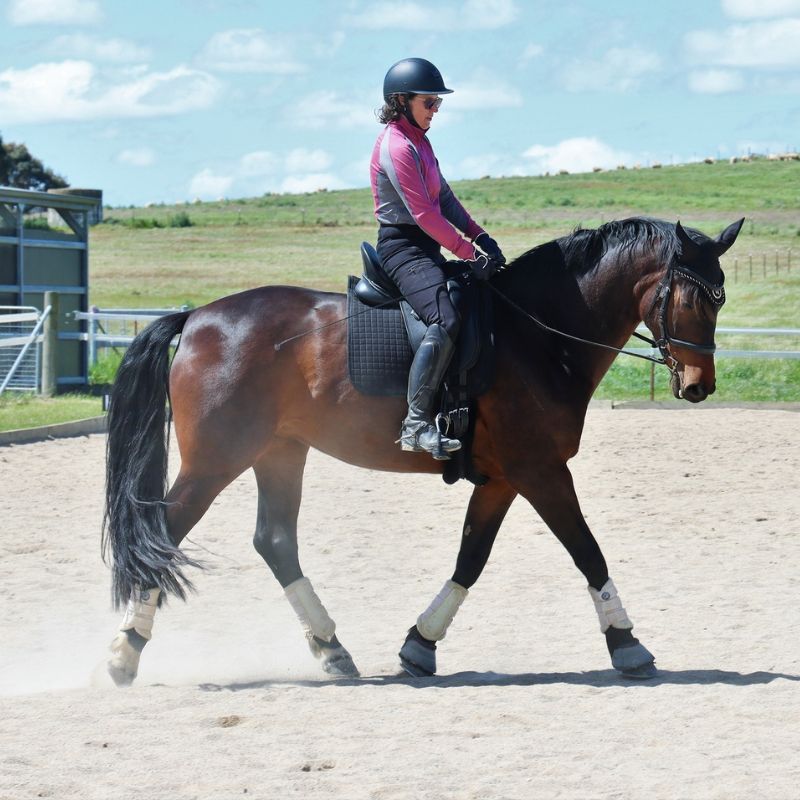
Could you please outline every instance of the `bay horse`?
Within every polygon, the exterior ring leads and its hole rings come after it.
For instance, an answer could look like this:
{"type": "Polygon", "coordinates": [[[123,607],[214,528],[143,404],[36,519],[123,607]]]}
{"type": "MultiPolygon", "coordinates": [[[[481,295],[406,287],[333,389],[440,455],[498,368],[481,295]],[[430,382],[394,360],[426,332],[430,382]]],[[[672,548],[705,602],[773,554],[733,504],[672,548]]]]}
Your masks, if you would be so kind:
{"type": "MultiPolygon", "coordinates": [[[[140,332],[124,356],[113,388],[108,419],[106,502],[103,530],[104,556],[110,554],[114,607],[128,606],[112,645],[108,671],[120,686],[132,683],[159,604],[168,593],[183,598],[191,584],[184,571],[196,563],[178,547],[220,492],[248,468],[256,473],[258,500],[254,545],[284,589],[324,670],[335,676],[358,676],[358,671],[298,559],[297,524],[306,454],[312,447],[348,463],[375,470],[442,474],[443,465],[426,454],[404,453],[395,442],[406,400],[358,394],[348,376],[346,313],[345,295],[289,286],[269,286],[224,297],[201,308],[162,317],[140,332]],[[181,459],[178,476],[167,491],[168,399],[181,459]],[[171,342],[180,333],[180,343],[170,363],[171,342]]],[[[453,575],[411,628],[400,652],[401,664],[412,675],[434,675],[436,647],[486,564],[501,523],[517,494],[529,502],[568,552],[586,580],[614,668],[626,676],[646,678],[655,674],[654,657],[637,639],[601,551],[582,514],[567,461],[577,454],[589,400],[617,354],[643,319],[671,368],[674,395],[696,404],[715,391],[714,332],[724,293],[719,257],[733,245],[744,220],[731,224],[716,239],[665,221],[637,217],[583,230],[531,249],[493,277],[496,365],[493,386],[478,398],[471,452],[475,468],[489,480],[472,491],[453,575]]]]}

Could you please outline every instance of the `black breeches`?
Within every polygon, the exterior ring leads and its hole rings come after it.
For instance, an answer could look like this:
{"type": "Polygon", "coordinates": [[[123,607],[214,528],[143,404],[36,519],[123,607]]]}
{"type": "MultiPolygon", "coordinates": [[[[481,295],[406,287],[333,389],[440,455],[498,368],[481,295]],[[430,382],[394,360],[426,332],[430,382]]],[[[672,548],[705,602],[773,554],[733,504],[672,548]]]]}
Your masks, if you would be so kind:
{"type": "Polygon", "coordinates": [[[422,321],[427,325],[439,324],[443,327],[452,341],[456,341],[461,323],[461,316],[450,300],[446,284],[456,271],[442,256],[438,244],[418,228],[410,226],[381,227],[377,249],[385,269],[422,321]]]}

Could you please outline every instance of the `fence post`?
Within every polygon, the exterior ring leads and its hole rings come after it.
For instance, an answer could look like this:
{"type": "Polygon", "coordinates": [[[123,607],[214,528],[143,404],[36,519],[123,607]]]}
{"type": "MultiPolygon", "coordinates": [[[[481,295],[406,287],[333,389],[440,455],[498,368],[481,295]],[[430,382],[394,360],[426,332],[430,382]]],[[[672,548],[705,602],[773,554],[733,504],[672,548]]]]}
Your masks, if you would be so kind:
{"type": "Polygon", "coordinates": [[[59,314],[59,294],[48,290],[44,294],[44,309],[49,305],[51,309],[50,313],[44,323],[43,332],[41,394],[47,398],[51,397],[56,393],[57,383],[57,357],[59,314]]]}
{"type": "Polygon", "coordinates": [[[655,395],[655,365],[652,361],[650,364],[650,402],[654,401],[655,395]]]}
{"type": "MultiPolygon", "coordinates": [[[[97,348],[96,339],[98,327],[98,320],[95,318],[89,320],[88,331],[88,357],[89,365],[92,366],[97,362],[97,348]]],[[[91,314],[96,314],[99,312],[99,308],[95,305],[90,308],[91,314]]]]}

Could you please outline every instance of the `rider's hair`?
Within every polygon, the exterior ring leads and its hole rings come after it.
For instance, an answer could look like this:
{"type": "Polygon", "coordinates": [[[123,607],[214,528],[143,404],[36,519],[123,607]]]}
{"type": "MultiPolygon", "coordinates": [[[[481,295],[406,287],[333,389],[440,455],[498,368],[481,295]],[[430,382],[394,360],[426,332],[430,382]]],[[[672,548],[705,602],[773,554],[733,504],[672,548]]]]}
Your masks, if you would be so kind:
{"type": "Polygon", "coordinates": [[[385,124],[400,119],[404,114],[404,107],[400,97],[410,98],[412,95],[400,95],[396,94],[390,96],[378,113],[378,119],[380,123],[385,124]]]}

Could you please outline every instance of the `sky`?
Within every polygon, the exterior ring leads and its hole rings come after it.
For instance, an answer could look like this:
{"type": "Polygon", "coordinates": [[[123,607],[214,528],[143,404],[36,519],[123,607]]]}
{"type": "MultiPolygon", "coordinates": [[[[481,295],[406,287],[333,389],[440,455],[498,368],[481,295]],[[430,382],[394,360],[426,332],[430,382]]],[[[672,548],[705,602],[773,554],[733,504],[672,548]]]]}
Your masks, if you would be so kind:
{"type": "Polygon", "coordinates": [[[24,142],[33,154],[75,186],[102,189],[108,206],[185,202],[369,186],[370,151],[381,128],[376,119],[385,71],[398,60],[415,55],[435,62],[454,94],[447,96],[428,133],[448,181],[486,176],[536,175],[565,169],[574,172],[628,165],[669,164],[757,152],[773,153],[800,149],[800,0],[539,0],[339,0],[136,0],[0,0],[0,132],[5,142],[24,142]]]}

